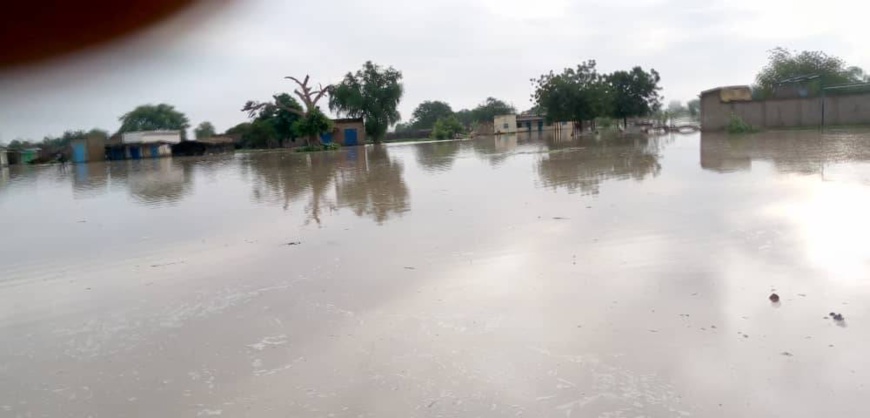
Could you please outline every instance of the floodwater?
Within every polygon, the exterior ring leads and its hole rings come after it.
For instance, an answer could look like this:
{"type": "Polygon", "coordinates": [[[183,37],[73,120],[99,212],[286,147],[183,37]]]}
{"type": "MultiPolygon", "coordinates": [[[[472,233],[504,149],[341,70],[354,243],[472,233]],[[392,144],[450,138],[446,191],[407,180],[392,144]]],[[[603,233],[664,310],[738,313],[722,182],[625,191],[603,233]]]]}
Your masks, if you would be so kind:
{"type": "Polygon", "coordinates": [[[739,417],[867,416],[870,375],[870,244],[870,132],[773,132],[745,137],[687,135],[607,140],[517,136],[464,141],[347,148],[337,153],[303,154],[272,152],[57,167],[15,167],[0,171],[0,416],[12,417],[739,417]],[[767,299],[773,291],[781,297],[776,305],[767,299]],[[833,321],[830,312],[842,313],[844,322],[833,321]]]}

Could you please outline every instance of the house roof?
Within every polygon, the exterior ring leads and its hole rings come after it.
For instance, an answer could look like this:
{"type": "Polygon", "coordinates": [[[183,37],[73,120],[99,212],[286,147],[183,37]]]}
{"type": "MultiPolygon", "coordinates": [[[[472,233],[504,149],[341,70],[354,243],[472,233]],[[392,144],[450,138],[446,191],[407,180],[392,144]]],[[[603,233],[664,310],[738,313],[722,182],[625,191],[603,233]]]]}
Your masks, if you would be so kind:
{"type": "Polygon", "coordinates": [[[722,86],[709,89],[701,92],[701,96],[709,94],[714,93],[715,93],[722,90],[741,89],[749,89],[751,88],[747,85],[733,85],[731,86],[722,86]]]}
{"type": "Polygon", "coordinates": [[[362,118],[338,118],[331,120],[335,123],[364,123],[364,119],[362,118]]]}

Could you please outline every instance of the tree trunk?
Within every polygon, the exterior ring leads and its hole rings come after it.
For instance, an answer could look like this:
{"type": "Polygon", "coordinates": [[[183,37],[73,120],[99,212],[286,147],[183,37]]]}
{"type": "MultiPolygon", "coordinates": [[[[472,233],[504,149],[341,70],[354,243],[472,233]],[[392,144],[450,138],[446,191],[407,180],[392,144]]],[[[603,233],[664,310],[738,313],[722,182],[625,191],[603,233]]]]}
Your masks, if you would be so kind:
{"type": "Polygon", "coordinates": [[[624,116],[623,120],[624,124],[624,128],[627,132],[628,129],[627,122],[627,117],[624,116]]]}

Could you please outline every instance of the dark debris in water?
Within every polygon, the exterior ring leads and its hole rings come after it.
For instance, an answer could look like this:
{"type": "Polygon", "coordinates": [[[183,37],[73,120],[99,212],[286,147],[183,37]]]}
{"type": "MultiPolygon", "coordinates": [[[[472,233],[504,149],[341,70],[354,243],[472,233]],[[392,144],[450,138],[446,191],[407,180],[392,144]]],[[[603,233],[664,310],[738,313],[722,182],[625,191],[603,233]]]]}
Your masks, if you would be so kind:
{"type": "Polygon", "coordinates": [[[773,293],[769,296],[769,300],[774,303],[776,303],[780,301],[780,297],[778,294],[774,293],[773,293]]]}
{"type": "Polygon", "coordinates": [[[290,246],[294,246],[299,245],[302,243],[299,241],[292,241],[294,242],[289,242],[284,245],[290,246]]]}

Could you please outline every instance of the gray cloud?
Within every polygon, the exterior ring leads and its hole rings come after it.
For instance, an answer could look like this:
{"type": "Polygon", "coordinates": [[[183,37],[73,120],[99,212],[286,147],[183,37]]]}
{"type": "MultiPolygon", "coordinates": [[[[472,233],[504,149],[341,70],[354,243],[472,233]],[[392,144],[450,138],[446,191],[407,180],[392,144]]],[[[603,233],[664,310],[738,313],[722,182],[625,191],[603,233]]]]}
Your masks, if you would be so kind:
{"type": "Polygon", "coordinates": [[[430,99],[447,100],[455,109],[474,106],[489,95],[504,98],[521,109],[530,107],[530,78],[553,69],[558,70],[587,59],[596,59],[602,72],[638,65],[660,71],[667,99],[689,100],[704,89],[720,85],[749,83],[765,62],[767,50],[779,45],[797,49],[821,49],[846,59],[852,64],[870,68],[870,61],[856,41],[865,5],[833,0],[825,10],[784,1],[761,2],[746,0],[704,2],[643,0],[598,2],[559,0],[397,1],[362,2],[349,0],[314,2],[287,2],[276,0],[238,1],[214,13],[193,19],[182,17],[104,49],[53,61],[34,68],[17,68],[0,73],[0,142],[20,137],[37,139],[69,129],[100,127],[115,131],[118,117],[138,104],[168,102],[187,113],[193,124],[209,119],[220,131],[246,119],[239,107],[248,99],[267,99],[271,94],[293,88],[282,76],[310,74],[316,82],[334,82],[367,60],[396,67],[404,72],[406,92],[400,111],[407,118],[418,102],[430,99]],[[855,13],[831,15],[845,7],[855,13]]]}

